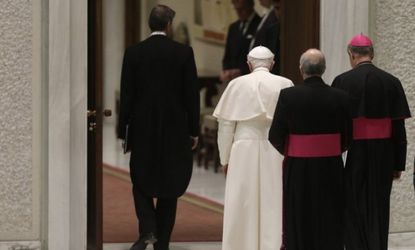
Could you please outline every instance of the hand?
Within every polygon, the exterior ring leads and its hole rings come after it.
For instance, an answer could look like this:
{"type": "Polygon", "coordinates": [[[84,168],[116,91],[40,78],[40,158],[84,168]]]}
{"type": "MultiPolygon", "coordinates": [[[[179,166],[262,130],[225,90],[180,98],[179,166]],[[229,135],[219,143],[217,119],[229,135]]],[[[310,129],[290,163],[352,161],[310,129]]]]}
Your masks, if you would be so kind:
{"type": "Polygon", "coordinates": [[[197,137],[190,137],[192,141],[192,150],[193,150],[197,147],[199,138],[197,137]]]}
{"type": "Polygon", "coordinates": [[[240,69],[231,69],[229,74],[230,76],[230,80],[234,79],[235,78],[240,76],[241,74],[241,73],[240,69]]]}
{"type": "Polygon", "coordinates": [[[219,77],[221,82],[226,83],[230,81],[230,71],[228,70],[222,70],[220,73],[220,77],[219,77]]]}
{"type": "Polygon", "coordinates": [[[121,148],[124,153],[125,154],[131,152],[131,149],[127,149],[129,150],[125,151],[125,145],[126,143],[124,139],[121,144],[121,148]]]}
{"type": "Polygon", "coordinates": [[[228,164],[224,165],[222,167],[222,172],[224,173],[225,177],[227,176],[228,166],[228,164]]]}
{"type": "Polygon", "coordinates": [[[399,180],[401,176],[401,173],[403,172],[399,171],[394,171],[393,174],[393,180],[399,180]]]}

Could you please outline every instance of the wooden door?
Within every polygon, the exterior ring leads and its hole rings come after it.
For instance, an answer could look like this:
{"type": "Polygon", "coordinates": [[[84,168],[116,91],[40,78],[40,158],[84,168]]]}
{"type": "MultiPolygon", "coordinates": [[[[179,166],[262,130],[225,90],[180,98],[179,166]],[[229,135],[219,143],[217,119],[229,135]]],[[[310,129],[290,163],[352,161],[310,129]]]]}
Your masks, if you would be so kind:
{"type": "Polygon", "coordinates": [[[281,0],[281,69],[281,74],[290,79],[295,83],[301,82],[302,80],[299,70],[299,60],[302,53],[309,48],[319,48],[320,24],[320,0],[281,0]]]}
{"type": "Polygon", "coordinates": [[[88,155],[87,202],[87,250],[101,250],[103,241],[103,217],[102,192],[103,188],[102,184],[102,140],[103,118],[103,111],[102,60],[102,0],[88,0],[88,125],[88,155]]]}

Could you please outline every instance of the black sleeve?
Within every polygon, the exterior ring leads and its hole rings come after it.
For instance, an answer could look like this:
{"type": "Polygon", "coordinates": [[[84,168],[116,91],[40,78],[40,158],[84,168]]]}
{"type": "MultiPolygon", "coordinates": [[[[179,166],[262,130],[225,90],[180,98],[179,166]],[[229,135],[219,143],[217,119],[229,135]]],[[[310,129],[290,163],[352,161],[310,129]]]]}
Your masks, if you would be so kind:
{"type": "Polygon", "coordinates": [[[125,139],[126,127],[130,120],[131,112],[133,104],[133,99],[134,91],[133,89],[134,85],[131,74],[132,74],[130,67],[131,62],[130,55],[127,48],[124,54],[121,76],[120,97],[120,107],[118,124],[117,131],[118,138],[125,139]]]}
{"type": "Polygon", "coordinates": [[[344,121],[344,125],[341,132],[342,152],[347,151],[350,146],[353,140],[353,122],[351,114],[351,104],[350,99],[347,94],[344,99],[344,121]]]}
{"type": "Polygon", "coordinates": [[[333,81],[331,85],[331,87],[338,88],[340,88],[338,86],[339,80],[340,82],[339,77],[336,77],[333,81]]]}
{"type": "Polygon", "coordinates": [[[278,22],[273,25],[267,28],[265,40],[265,46],[269,48],[274,54],[274,59],[275,63],[271,71],[271,73],[280,75],[280,40],[279,35],[280,37],[280,31],[279,24],[278,22]]]}
{"type": "Polygon", "coordinates": [[[190,52],[185,64],[184,73],[184,82],[185,104],[188,117],[189,134],[194,137],[199,136],[200,112],[200,99],[198,82],[197,77],[197,72],[195,63],[194,54],[192,48],[190,48],[190,52]]]}
{"type": "Polygon", "coordinates": [[[268,138],[270,142],[281,154],[285,155],[286,140],[289,134],[289,130],[287,120],[288,120],[287,113],[287,108],[284,99],[284,91],[281,91],[274,115],[268,138]]]}
{"type": "Polygon", "coordinates": [[[407,146],[407,142],[405,124],[405,120],[403,119],[399,119],[397,120],[393,120],[392,123],[392,137],[394,145],[395,157],[394,170],[399,171],[403,171],[405,170],[406,160],[407,146]]]}
{"type": "Polygon", "coordinates": [[[231,55],[230,53],[232,44],[232,25],[230,25],[228,31],[227,39],[226,42],[225,47],[224,54],[222,62],[222,69],[228,69],[232,68],[231,55]]]}

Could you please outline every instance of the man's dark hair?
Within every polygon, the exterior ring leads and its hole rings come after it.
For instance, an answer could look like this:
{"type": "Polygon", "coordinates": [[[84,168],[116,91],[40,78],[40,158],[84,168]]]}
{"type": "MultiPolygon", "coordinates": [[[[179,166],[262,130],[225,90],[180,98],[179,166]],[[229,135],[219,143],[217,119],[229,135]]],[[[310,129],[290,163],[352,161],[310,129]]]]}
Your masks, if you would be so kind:
{"type": "Polygon", "coordinates": [[[254,7],[254,0],[245,0],[245,1],[247,5],[247,6],[252,7],[254,7]]]}
{"type": "Polygon", "coordinates": [[[354,54],[357,54],[363,56],[372,56],[372,58],[374,54],[374,50],[372,46],[365,46],[361,47],[351,46],[349,44],[348,49],[349,50],[354,54]]]}
{"type": "Polygon", "coordinates": [[[233,4],[241,2],[243,2],[246,7],[253,8],[255,4],[254,1],[255,0],[232,0],[232,2],[233,4]]]}
{"type": "Polygon", "coordinates": [[[148,23],[151,30],[152,31],[161,31],[165,30],[169,22],[172,22],[176,12],[169,7],[164,5],[157,5],[152,9],[150,14],[148,23]]]}

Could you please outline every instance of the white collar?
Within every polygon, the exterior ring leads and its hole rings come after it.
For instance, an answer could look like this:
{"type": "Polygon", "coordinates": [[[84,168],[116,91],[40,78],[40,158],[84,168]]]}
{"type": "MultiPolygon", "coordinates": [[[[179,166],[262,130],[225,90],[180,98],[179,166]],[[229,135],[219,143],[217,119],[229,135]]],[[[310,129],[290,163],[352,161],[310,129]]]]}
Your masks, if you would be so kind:
{"type": "Polygon", "coordinates": [[[155,31],[151,33],[150,36],[157,35],[162,35],[167,36],[166,32],[162,31],[155,31]]]}
{"type": "Polygon", "coordinates": [[[264,8],[264,11],[262,12],[263,14],[263,16],[268,16],[270,12],[271,13],[273,10],[274,12],[275,5],[272,4],[269,8],[264,8]]]}
{"type": "Polygon", "coordinates": [[[252,72],[262,71],[266,71],[269,72],[270,70],[268,68],[264,67],[259,67],[255,68],[252,72]]]}

